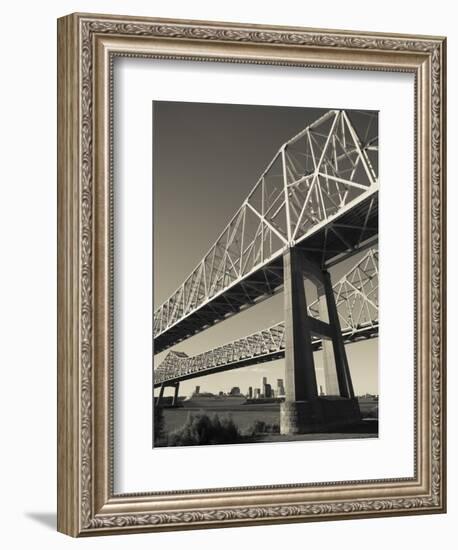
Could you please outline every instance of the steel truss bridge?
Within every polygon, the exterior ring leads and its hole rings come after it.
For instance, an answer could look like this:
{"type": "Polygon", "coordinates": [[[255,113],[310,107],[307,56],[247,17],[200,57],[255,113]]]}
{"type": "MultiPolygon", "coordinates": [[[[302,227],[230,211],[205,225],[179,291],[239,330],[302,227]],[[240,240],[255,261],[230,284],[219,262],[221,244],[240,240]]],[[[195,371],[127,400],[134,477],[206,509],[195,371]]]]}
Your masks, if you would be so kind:
{"type": "MultiPolygon", "coordinates": [[[[210,374],[284,358],[285,349],[285,324],[281,322],[270,327],[203,353],[190,357],[182,352],[170,351],[163,362],[157,368],[155,373],[154,388],[166,383],[170,384],[210,374]]],[[[333,287],[344,343],[349,343],[376,337],[378,333],[378,250],[372,247],[333,287]]],[[[320,314],[318,300],[308,306],[308,314],[315,319],[319,319],[320,314]]],[[[320,350],[323,340],[316,334],[312,339],[314,350],[320,350]]]]}
{"type": "Polygon", "coordinates": [[[180,381],[202,375],[285,357],[285,398],[280,417],[280,433],[301,433],[335,425],[337,418],[359,419],[359,407],[356,403],[344,343],[378,335],[378,253],[375,247],[378,240],[378,139],[369,133],[376,114],[357,112],[365,121],[357,133],[350,117],[357,116],[342,110],[330,110],[281,146],[235,214],[207,253],[181,285],[154,313],[154,354],[158,353],[267,298],[283,288],[285,322],[190,358],[178,351],[170,352],[154,374],[154,387],[160,387],[159,403],[166,386],[175,386],[175,404],[180,381]],[[333,288],[328,269],[365,249],[364,256],[333,288]],[[327,393],[335,400],[319,400],[313,351],[322,347],[327,393]],[[319,301],[308,305],[303,278],[315,283],[319,301]]]}
{"type": "Polygon", "coordinates": [[[299,246],[320,266],[329,267],[350,253],[376,242],[378,233],[378,180],[374,167],[377,157],[377,138],[364,140],[359,137],[345,111],[331,110],[281,146],[239,209],[223,230],[212,247],[180,286],[154,313],[154,353],[158,353],[255,303],[279,290],[283,283],[283,252],[289,248],[299,246]]]}

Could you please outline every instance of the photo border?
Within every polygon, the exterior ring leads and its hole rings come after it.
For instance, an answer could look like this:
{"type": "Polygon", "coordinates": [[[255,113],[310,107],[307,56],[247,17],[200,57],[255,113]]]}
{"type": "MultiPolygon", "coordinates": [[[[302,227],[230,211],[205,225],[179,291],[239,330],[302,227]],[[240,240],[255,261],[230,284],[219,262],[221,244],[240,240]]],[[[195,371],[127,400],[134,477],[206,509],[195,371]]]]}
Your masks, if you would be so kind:
{"type": "Polygon", "coordinates": [[[445,69],[445,38],[252,25],[81,14],[74,14],[58,20],[58,516],[58,530],[72,536],[322,520],[441,512],[445,511],[445,69]],[[415,203],[416,339],[416,400],[415,477],[407,479],[301,484],[247,488],[210,489],[118,495],[113,494],[112,410],[113,370],[113,322],[112,89],[113,59],[118,56],[364,70],[414,73],[416,84],[415,203]]]}

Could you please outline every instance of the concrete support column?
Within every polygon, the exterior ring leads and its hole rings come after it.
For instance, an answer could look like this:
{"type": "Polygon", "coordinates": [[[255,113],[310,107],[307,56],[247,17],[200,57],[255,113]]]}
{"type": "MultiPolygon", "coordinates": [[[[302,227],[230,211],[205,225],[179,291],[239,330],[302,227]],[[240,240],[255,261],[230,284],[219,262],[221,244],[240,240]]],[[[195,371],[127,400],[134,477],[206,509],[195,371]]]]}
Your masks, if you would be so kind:
{"type": "Polygon", "coordinates": [[[162,401],[164,392],[165,386],[163,383],[160,387],[160,390],[157,403],[157,406],[160,406],[162,401]]]}
{"type": "Polygon", "coordinates": [[[329,273],[308,259],[300,248],[294,247],[285,252],[283,257],[284,277],[285,351],[285,400],[280,409],[280,430],[282,434],[294,434],[310,432],[333,428],[360,420],[359,406],[355,399],[332,285],[329,273]],[[319,398],[318,393],[312,344],[312,333],[322,337],[327,395],[331,398],[319,398]],[[307,302],[305,293],[304,276],[316,285],[320,299],[320,320],[307,315],[307,302]]]}
{"type": "MultiPolygon", "coordinates": [[[[325,394],[328,396],[339,396],[340,392],[337,374],[333,340],[322,336],[322,350],[323,366],[325,385],[325,394]]],[[[329,324],[329,319],[326,295],[324,286],[320,288],[319,304],[320,320],[329,324]]]]}
{"type": "Polygon", "coordinates": [[[338,380],[334,350],[334,345],[332,341],[323,337],[322,339],[323,365],[325,388],[325,394],[328,396],[340,396],[341,393],[338,380]]]}
{"type": "Polygon", "coordinates": [[[337,378],[338,382],[340,396],[348,398],[354,398],[354,393],[346,353],[345,346],[341,332],[341,328],[336,305],[335,297],[329,272],[323,271],[323,281],[325,292],[329,321],[331,327],[333,332],[332,340],[337,378]]]}
{"type": "Polygon", "coordinates": [[[317,398],[318,394],[309,321],[306,314],[307,308],[304,285],[304,276],[302,251],[297,248],[293,248],[286,251],[283,258],[284,266],[284,303],[285,325],[285,402],[281,404],[280,415],[280,433],[285,434],[297,434],[312,430],[317,421],[313,405],[317,398]]]}
{"type": "Polygon", "coordinates": [[[174,394],[172,402],[172,406],[176,406],[178,403],[179,384],[179,382],[178,381],[175,385],[174,390],[174,394]]]}
{"type": "Polygon", "coordinates": [[[285,252],[283,259],[284,265],[284,303],[285,325],[285,401],[303,401],[316,398],[318,395],[310,328],[307,315],[307,305],[305,296],[302,254],[299,248],[291,248],[285,252]]]}

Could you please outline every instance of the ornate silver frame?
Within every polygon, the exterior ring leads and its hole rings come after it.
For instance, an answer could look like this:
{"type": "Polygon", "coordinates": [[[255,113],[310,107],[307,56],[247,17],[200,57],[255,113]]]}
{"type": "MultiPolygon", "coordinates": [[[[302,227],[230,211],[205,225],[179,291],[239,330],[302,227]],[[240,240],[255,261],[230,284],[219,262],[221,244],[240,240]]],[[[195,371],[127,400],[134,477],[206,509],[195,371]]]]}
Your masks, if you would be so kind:
{"type": "Polygon", "coordinates": [[[342,31],[85,14],[74,14],[59,19],[58,28],[58,362],[58,530],[73,536],[337,519],[445,512],[445,475],[445,37],[409,36],[342,31]],[[416,244],[416,392],[415,477],[406,479],[271,486],[142,494],[114,495],[112,488],[112,370],[111,285],[112,269],[111,230],[111,83],[112,59],[121,56],[304,66],[412,72],[416,80],[416,244]]]}

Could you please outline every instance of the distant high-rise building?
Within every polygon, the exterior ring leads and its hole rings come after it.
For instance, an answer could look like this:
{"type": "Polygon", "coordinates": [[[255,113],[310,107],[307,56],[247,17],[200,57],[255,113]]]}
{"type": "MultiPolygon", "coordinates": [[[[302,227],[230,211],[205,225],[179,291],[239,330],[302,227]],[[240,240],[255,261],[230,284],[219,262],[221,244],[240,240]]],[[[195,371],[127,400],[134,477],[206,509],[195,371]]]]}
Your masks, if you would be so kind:
{"type": "Polygon", "coordinates": [[[272,396],[271,385],[267,383],[266,382],[264,389],[264,397],[267,398],[271,398],[272,396]]]}
{"type": "Polygon", "coordinates": [[[253,388],[250,386],[248,389],[248,398],[251,399],[253,398],[253,388]]]}
{"type": "Polygon", "coordinates": [[[263,377],[262,379],[262,383],[261,387],[262,389],[261,393],[265,398],[266,394],[267,378],[268,377],[263,377]]]}
{"type": "Polygon", "coordinates": [[[232,387],[230,391],[230,395],[233,396],[240,395],[240,388],[238,387],[232,387]]]}
{"type": "Polygon", "coordinates": [[[200,387],[198,384],[195,388],[195,390],[194,394],[197,395],[200,393],[200,387]]]}
{"type": "Polygon", "coordinates": [[[285,394],[284,384],[283,379],[277,379],[277,397],[284,396],[285,394]]]}
{"type": "Polygon", "coordinates": [[[259,399],[260,398],[260,394],[261,394],[260,388],[255,388],[254,393],[254,397],[255,399],[259,399]]]}

